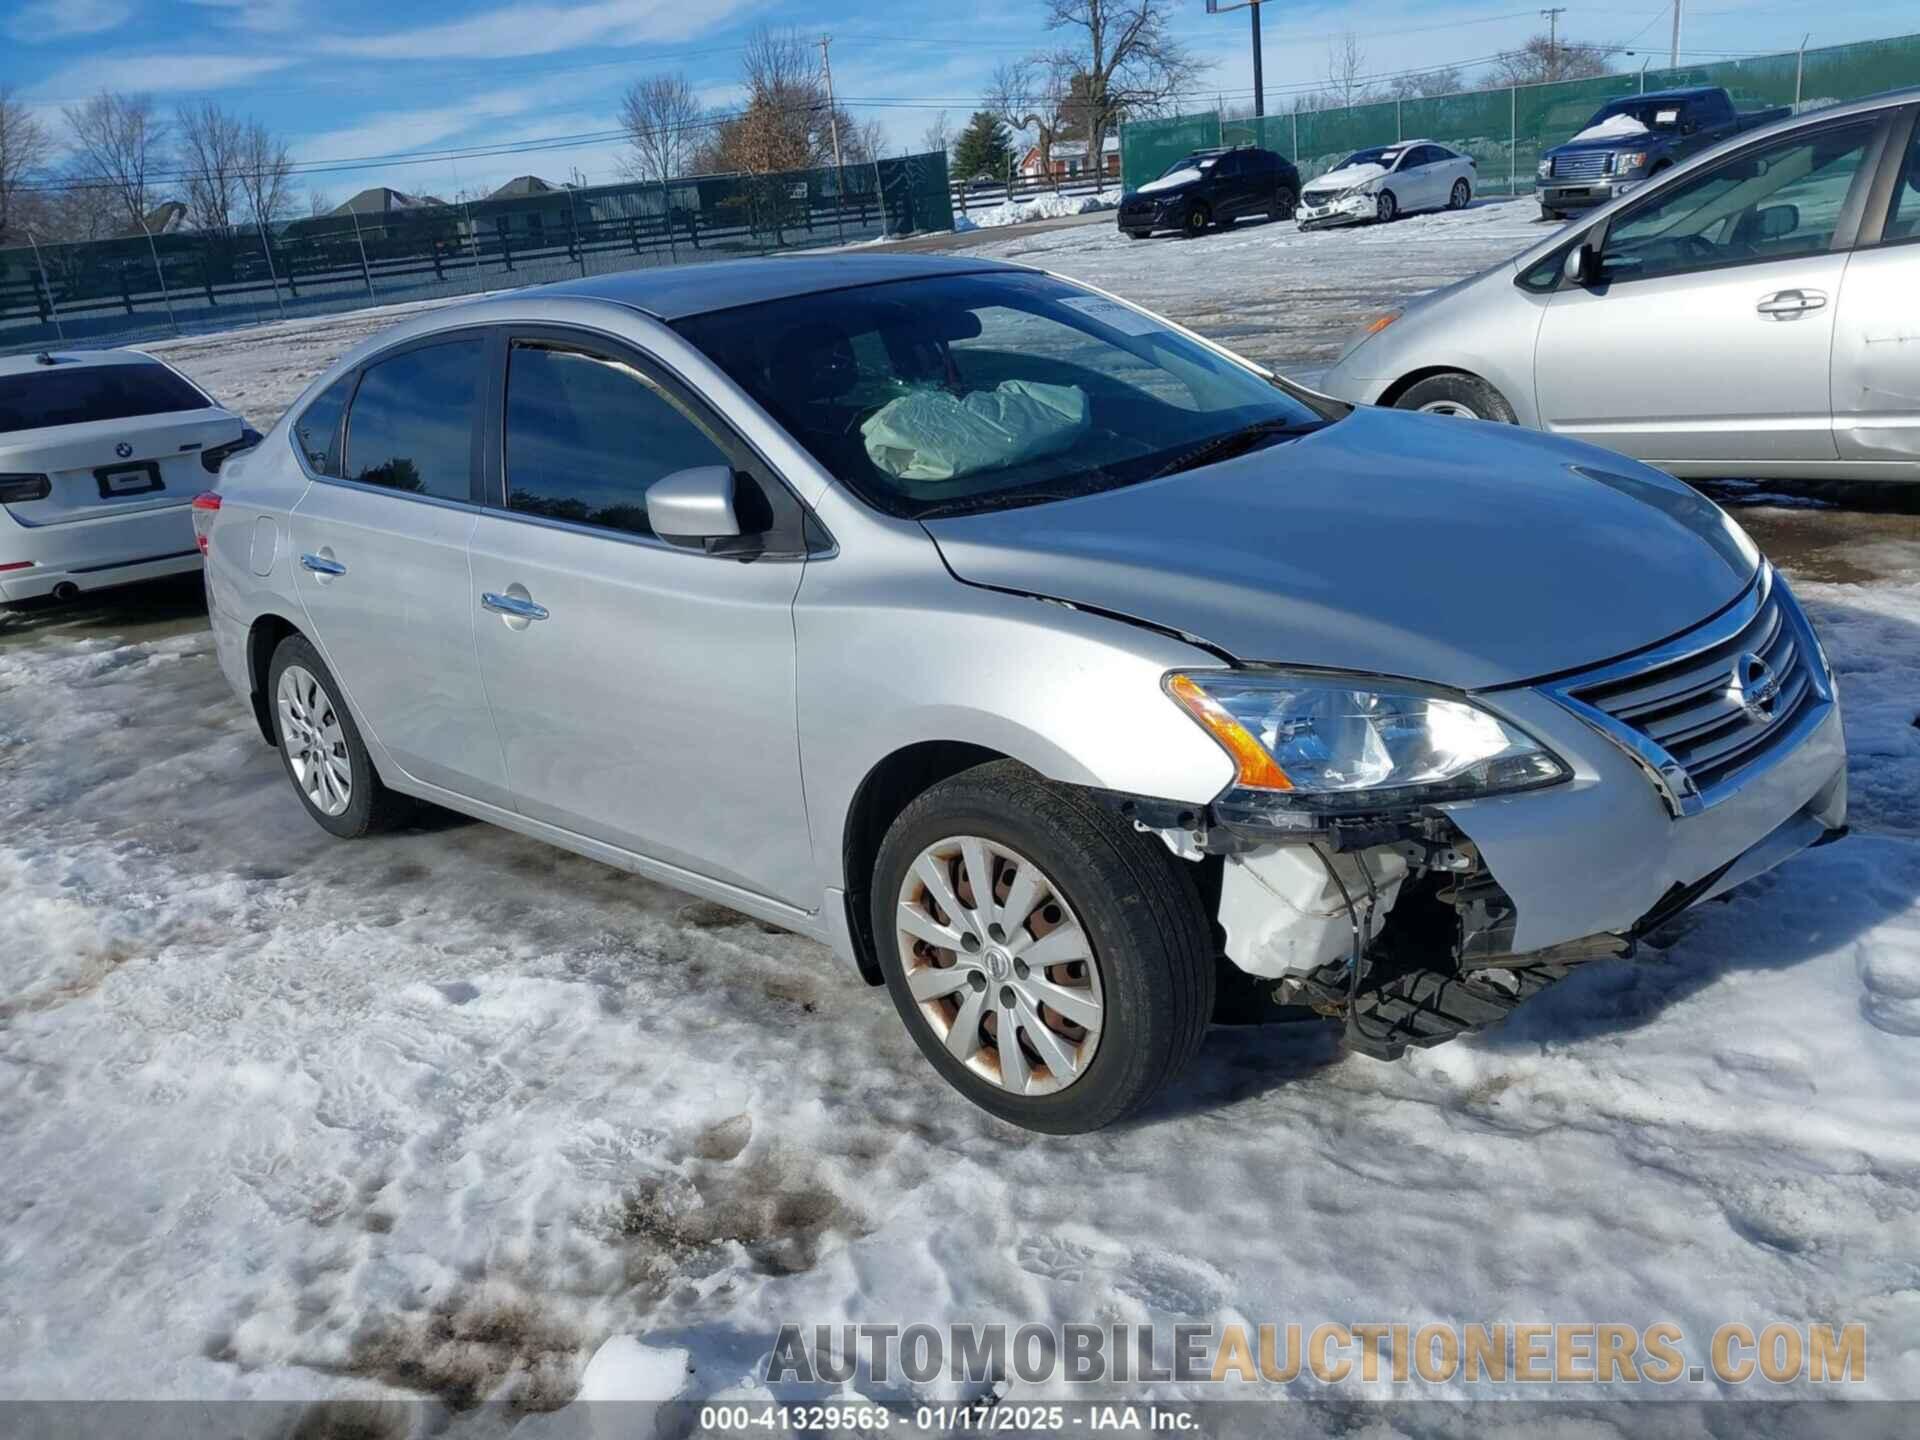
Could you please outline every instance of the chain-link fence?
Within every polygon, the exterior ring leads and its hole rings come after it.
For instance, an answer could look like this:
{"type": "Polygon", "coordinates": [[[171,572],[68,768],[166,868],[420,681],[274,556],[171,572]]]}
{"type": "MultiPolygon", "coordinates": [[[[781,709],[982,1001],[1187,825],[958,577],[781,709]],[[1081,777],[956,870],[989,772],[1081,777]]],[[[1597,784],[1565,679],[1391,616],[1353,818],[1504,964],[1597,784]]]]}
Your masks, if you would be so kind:
{"type": "Polygon", "coordinates": [[[299,316],[482,292],[643,267],[691,263],[953,228],[945,155],[929,154],[759,176],[690,177],[669,182],[563,189],[469,202],[429,203],[379,190],[377,207],[222,233],[171,234],[0,249],[0,353],[136,342],[299,316]]]}
{"type": "Polygon", "coordinates": [[[1122,181],[1129,189],[1153,178],[1192,150],[1224,144],[1255,144],[1293,158],[1304,180],[1323,174],[1355,150],[1415,138],[1436,139],[1476,158],[1482,193],[1530,193],[1541,153],[1569,140],[1604,102],[1624,95],[1689,86],[1723,86],[1742,110],[1787,105],[1803,111],[1920,82],[1920,34],[1670,69],[1647,68],[1594,78],[1223,121],[1217,114],[1192,114],[1122,126],[1122,181]]]}

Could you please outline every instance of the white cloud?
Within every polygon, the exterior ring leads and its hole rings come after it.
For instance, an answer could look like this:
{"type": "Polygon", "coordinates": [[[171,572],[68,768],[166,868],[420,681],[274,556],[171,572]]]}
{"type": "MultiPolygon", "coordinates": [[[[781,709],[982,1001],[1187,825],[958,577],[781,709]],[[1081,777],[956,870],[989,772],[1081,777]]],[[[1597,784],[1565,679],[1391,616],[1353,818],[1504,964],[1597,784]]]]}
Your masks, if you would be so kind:
{"type": "Polygon", "coordinates": [[[596,0],[578,5],[547,4],[509,5],[460,20],[376,34],[322,36],[310,42],[314,50],[378,60],[435,60],[512,58],[560,52],[587,46],[628,45],[686,40],[706,31],[732,11],[744,8],[745,0],[596,0]]]}
{"type": "Polygon", "coordinates": [[[129,18],[133,6],[126,0],[30,0],[19,6],[7,23],[8,33],[17,40],[31,44],[100,33],[117,28],[129,18]]]}
{"type": "Polygon", "coordinates": [[[285,56],[251,56],[228,53],[152,53],[124,55],[80,62],[52,73],[30,94],[54,102],[71,102],[86,98],[104,89],[140,93],[202,92],[233,88],[289,67],[293,60],[285,56]]]}
{"type": "Polygon", "coordinates": [[[222,13],[233,27],[253,34],[278,34],[288,32],[304,22],[302,0],[189,0],[192,5],[222,13]]]}

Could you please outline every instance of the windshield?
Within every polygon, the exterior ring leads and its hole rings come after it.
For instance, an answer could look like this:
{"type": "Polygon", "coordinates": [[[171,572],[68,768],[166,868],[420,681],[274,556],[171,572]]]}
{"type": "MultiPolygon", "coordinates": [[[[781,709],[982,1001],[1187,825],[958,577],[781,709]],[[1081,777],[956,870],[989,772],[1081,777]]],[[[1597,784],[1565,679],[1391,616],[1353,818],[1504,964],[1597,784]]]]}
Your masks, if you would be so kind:
{"type": "Polygon", "coordinates": [[[1203,171],[1210,170],[1218,160],[1218,155],[1188,155],[1170,165],[1156,177],[1162,179],[1186,171],[1203,171]]]}
{"type": "Polygon", "coordinates": [[[1401,147],[1376,147],[1357,151],[1350,155],[1334,168],[1340,170],[1363,165],[1378,165],[1384,168],[1390,168],[1400,155],[1401,147]]]}
{"type": "Polygon", "coordinates": [[[1013,273],[985,273],[891,282],[816,294],[684,319],[675,327],[759,402],[821,465],[882,511],[906,517],[989,509],[1085,494],[1154,478],[1201,450],[1256,425],[1271,440],[1331,419],[1294,393],[1133,310],[1050,277],[1013,273]]]}
{"type": "Polygon", "coordinates": [[[1671,129],[1678,125],[1684,108],[1681,101],[1670,97],[1659,100],[1633,100],[1617,102],[1604,107],[1593,117],[1586,128],[1590,129],[1614,117],[1625,116],[1650,129],[1671,129]]]}

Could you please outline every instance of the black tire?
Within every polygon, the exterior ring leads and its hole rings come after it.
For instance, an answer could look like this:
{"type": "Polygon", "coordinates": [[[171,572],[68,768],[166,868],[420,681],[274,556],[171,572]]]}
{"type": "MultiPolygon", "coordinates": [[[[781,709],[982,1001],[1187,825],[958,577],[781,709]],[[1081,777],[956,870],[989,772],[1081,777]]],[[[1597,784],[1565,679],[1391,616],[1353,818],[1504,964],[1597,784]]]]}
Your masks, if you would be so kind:
{"type": "Polygon", "coordinates": [[[313,645],[298,634],[284,638],[275,650],[269,666],[266,693],[276,741],[287,777],[311,818],[329,833],[346,840],[392,828],[412,814],[414,803],[382,784],[352,717],[339,698],[343,692],[313,645]],[[348,801],[339,814],[329,814],[316,803],[294,770],[295,754],[286,729],[288,721],[279,702],[281,683],[289,667],[298,665],[314,678],[320,688],[314,708],[321,719],[337,721],[339,738],[333,754],[346,765],[349,776],[348,801]]]}
{"type": "Polygon", "coordinates": [[[1448,208],[1457,210],[1466,208],[1471,199],[1471,188],[1468,181],[1463,178],[1456,181],[1449,195],[1448,208]]]}
{"type": "Polygon", "coordinates": [[[1195,238],[1205,233],[1212,220],[1211,213],[1205,203],[1195,202],[1188,209],[1182,223],[1183,234],[1190,238],[1195,238]]]}
{"type": "Polygon", "coordinates": [[[1556,223],[1563,223],[1567,217],[1562,213],[1552,209],[1543,204],[1540,213],[1540,218],[1543,222],[1556,223]]]}
{"type": "Polygon", "coordinates": [[[1138,1109],[1186,1067],[1200,1046],[1214,1004],[1215,964],[1210,928],[1191,875],[1159,842],[1081,793],[1049,782],[1015,761],[979,765],[928,790],[911,803],[887,830],[874,869],[871,909],[879,960],[897,1011],[930,1063],[962,1095],[1002,1120],[1043,1133],[1072,1134],[1097,1130],[1138,1109]],[[962,834],[1009,848],[1037,866],[1082,924],[1097,964],[1104,1011],[1098,1046],[1079,1077],[1053,1094],[1015,1095],[952,1056],[908,988],[895,916],[909,870],[925,849],[962,834]]]}
{"type": "Polygon", "coordinates": [[[1395,401],[1396,408],[1418,411],[1432,405],[1458,406],[1471,413],[1459,418],[1475,418],[1508,424],[1518,423],[1514,411],[1503,395],[1493,386],[1479,377],[1463,372],[1448,372],[1421,380],[1404,391],[1395,401]]]}
{"type": "Polygon", "coordinates": [[[1298,194],[1291,186],[1282,185],[1277,189],[1272,217],[1276,222],[1294,219],[1298,206],[1298,194]]]}
{"type": "Polygon", "coordinates": [[[1400,213],[1396,194],[1390,190],[1381,190],[1376,197],[1376,221],[1383,224],[1390,223],[1397,218],[1400,213]]]}
{"type": "Polygon", "coordinates": [[[1145,240],[1151,237],[1152,232],[1147,230],[1129,230],[1127,233],[1132,240],[1145,240]]]}

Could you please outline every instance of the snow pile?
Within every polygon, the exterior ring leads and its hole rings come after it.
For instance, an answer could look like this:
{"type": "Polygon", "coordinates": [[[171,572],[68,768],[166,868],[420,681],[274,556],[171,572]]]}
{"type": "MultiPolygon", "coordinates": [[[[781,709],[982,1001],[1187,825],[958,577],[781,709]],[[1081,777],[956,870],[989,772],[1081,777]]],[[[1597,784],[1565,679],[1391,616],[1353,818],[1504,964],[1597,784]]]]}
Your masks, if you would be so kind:
{"type": "Polygon", "coordinates": [[[1609,117],[1575,135],[1568,144],[1615,139],[1624,139],[1649,133],[1647,126],[1630,114],[1620,113],[1609,117]]]}
{"type": "Polygon", "coordinates": [[[1116,188],[1078,196],[1048,192],[1029,200],[1004,202],[990,208],[955,214],[954,230],[961,231],[994,228],[1037,220],[1059,218],[1117,208],[1122,192],[1116,188]]]}
{"type": "Polygon", "coordinates": [[[1175,188],[1202,179],[1202,172],[1199,168],[1187,167],[1167,174],[1139,186],[1136,193],[1149,194],[1175,188]]]}

